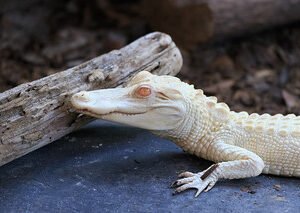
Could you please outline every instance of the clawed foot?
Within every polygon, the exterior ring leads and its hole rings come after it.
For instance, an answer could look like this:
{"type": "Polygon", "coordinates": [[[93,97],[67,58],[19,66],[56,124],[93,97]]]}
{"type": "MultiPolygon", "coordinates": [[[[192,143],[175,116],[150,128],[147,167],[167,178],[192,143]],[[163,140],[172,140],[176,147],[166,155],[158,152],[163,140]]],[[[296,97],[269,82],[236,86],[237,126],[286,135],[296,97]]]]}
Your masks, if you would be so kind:
{"type": "Polygon", "coordinates": [[[212,174],[208,176],[202,180],[201,177],[203,178],[203,174],[206,172],[194,173],[188,172],[184,172],[177,176],[181,179],[179,179],[172,184],[171,187],[177,187],[174,193],[175,194],[179,193],[187,189],[195,188],[197,191],[195,195],[195,197],[199,196],[202,191],[208,192],[206,191],[208,191],[214,186],[217,181],[217,177],[216,176],[212,174]]]}

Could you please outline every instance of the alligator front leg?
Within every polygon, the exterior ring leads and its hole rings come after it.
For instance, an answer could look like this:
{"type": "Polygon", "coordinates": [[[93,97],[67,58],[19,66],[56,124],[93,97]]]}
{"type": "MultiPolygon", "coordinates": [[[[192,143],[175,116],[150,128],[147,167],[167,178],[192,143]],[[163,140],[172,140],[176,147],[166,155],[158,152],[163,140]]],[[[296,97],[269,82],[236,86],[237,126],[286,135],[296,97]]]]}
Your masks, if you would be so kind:
{"type": "Polygon", "coordinates": [[[211,160],[218,163],[213,165],[204,171],[198,173],[184,172],[179,175],[180,179],[176,181],[171,185],[177,187],[175,193],[181,192],[187,189],[193,188],[197,189],[195,196],[196,198],[203,190],[206,192],[210,190],[215,184],[219,179],[235,179],[251,177],[259,175],[262,171],[264,167],[264,163],[262,159],[254,153],[242,148],[220,142],[216,142],[218,143],[213,143],[209,150],[212,156],[210,159],[211,160]]]}

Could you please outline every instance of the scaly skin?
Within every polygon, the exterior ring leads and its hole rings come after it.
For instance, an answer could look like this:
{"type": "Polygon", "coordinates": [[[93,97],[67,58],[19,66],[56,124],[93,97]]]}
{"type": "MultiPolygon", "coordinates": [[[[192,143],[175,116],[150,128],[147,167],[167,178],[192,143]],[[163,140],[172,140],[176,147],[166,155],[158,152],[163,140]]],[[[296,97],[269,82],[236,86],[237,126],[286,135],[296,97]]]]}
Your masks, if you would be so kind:
{"type": "Polygon", "coordinates": [[[236,179],[256,176],[262,173],[286,176],[300,177],[300,117],[293,114],[284,116],[279,114],[274,116],[267,114],[259,115],[255,113],[250,115],[245,112],[238,113],[231,111],[225,103],[218,103],[216,97],[208,97],[204,95],[202,90],[195,90],[193,86],[187,84],[174,77],[153,75],[148,72],[144,71],[136,75],[131,81],[126,88],[121,88],[78,93],[73,96],[71,101],[75,109],[79,112],[100,118],[151,130],[156,134],[170,139],[189,153],[208,160],[216,162],[205,171],[197,173],[185,172],[179,175],[180,179],[172,185],[177,187],[176,192],[180,192],[190,188],[197,188],[196,197],[202,192],[210,190],[219,179],[236,179]]]}

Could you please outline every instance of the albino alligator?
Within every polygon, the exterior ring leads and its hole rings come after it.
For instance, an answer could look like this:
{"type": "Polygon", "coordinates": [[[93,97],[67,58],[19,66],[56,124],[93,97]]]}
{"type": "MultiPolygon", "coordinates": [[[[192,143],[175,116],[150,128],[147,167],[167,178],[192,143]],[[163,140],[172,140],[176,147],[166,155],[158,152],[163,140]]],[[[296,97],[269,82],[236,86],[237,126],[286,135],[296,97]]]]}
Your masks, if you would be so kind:
{"type": "Polygon", "coordinates": [[[293,114],[284,116],[280,114],[272,116],[268,114],[259,115],[255,113],[251,114],[231,111],[225,103],[218,103],[216,97],[206,97],[200,89],[195,90],[193,85],[182,82],[178,78],[169,76],[157,76],[143,70],[135,76],[125,88],[106,89],[87,92],[79,92],[72,97],[71,103],[78,112],[99,118],[150,130],[161,136],[169,138],[186,151],[199,157],[216,162],[206,170],[198,173],[185,172],[179,175],[180,179],[173,184],[177,188],[175,192],[180,192],[190,188],[197,188],[196,197],[204,190],[209,191],[219,179],[233,179],[257,176],[261,173],[288,176],[300,177],[300,117],[293,114]]]}

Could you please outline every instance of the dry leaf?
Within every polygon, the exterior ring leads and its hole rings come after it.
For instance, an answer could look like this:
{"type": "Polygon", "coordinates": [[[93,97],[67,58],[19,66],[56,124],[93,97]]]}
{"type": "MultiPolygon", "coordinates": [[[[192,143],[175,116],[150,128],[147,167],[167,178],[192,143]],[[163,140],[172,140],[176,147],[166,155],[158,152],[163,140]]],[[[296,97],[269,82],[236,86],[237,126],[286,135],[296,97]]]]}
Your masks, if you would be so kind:
{"type": "Polygon", "coordinates": [[[231,79],[227,80],[224,80],[218,83],[205,88],[204,89],[205,92],[211,93],[215,94],[221,91],[227,90],[231,88],[235,83],[235,81],[231,79]]]}
{"type": "Polygon", "coordinates": [[[285,102],[286,106],[290,109],[294,107],[300,106],[299,105],[300,101],[298,97],[292,94],[285,90],[282,90],[282,96],[285,102]]]}
{"type": "Polygon", "coordinates": [[[275,191],[280,191],[281,189],[281,185],[278,184],[274,184],[273,187],[273,189],[277,190],[275,191]]]}

